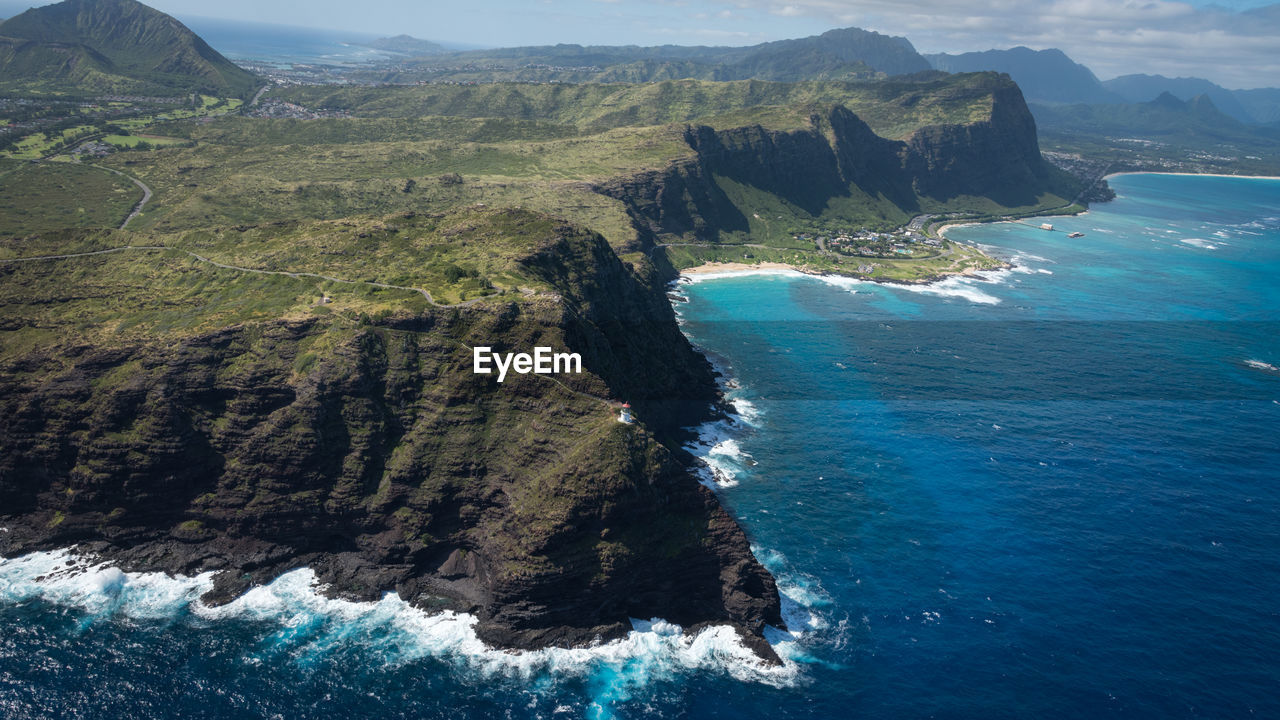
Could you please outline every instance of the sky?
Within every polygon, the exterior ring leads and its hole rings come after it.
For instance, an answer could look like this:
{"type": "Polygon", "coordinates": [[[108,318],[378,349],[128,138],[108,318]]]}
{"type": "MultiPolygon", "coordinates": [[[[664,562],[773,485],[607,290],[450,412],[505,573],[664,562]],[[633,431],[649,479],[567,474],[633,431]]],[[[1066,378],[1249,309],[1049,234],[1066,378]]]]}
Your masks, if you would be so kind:
{"type": "Polygon", "coordinates": [[[675,44],[740,45],[817,34],[832,28],[854,26],[908,38],[920,52],[963,52],[1024,45],[1036,49],[1057,47],[1104,79],[1131,73],[1204,77],[1231,88],[1280,86],[1280,2],[1237,0],[1175,2],[1168,0],[701,0],[307,0],[143,0],[172,15],[212,17],[391,35],[405,33],[439,42],[492,46],[567,43],[592,44],[675,44]]]}

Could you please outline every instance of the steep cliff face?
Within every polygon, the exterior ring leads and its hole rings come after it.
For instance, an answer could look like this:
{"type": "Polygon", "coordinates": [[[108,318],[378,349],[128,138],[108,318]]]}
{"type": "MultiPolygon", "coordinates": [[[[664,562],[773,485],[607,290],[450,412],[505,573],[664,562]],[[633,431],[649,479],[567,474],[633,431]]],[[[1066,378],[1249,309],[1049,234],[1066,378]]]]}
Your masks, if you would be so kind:
{"type": "Polygon", "coordinates": [[[532,244],[521,261],[559,294],[397,315],[358,325],[328,319],[272,320],[193,335],[176,342],[136,341],[108,349],[73,340],[6,359],[0,370],[0,509],[0,553],[10,555],[74,544],[132,568],[189,573],[220,569],[210,601],[224,601],[289,569],[308,565],[338,594],[371,600],[390,590],[424,608],[456,608],[477,614],[479,636],[498,646],[527,648],[620,636],[629,629],[626,618],[660,616],[690,627],[712,622],[733,624],[764,657],[775,658],[761,636],[765,624],[781,625],[775,582],[753,557],[743,532],[659,439],[680,418],[688,422],[716,396],[709,367],[680,334],[669,306],[620,262],[600,236],[562,225],[532,244]],[[582,354],[584,374],[509,375],[503,383],[472,372],[471,348],[479,344],[503,353],[545,346],[582,354]],[[642,425],[621,425],[611,402],[631,398],[642,425]]]}
{"type": "Polygon", "coordinates": [[[1040,155],[1034,121],[1015,84],[1004,82],[990,89],[990,112],[980,121],[925,126],[901,141],[882,138],[845,106],[836,106],[812,113],[805,129],[784,131],[755,126],[718,130],[704,126],[690,126],[684,136],[697,158],[679,161],[664,169],[601,184],[598,191],[623,201],[636,224],[650,240],[663,236],[714,239],[719,232],[746,231],[748,210],[735,204],[716,181],[720,176],[770,194],[815,217],[823,213],[833,199],[858,194],[886,200],[908,214],[962,196],[983,197],[1009,207],[1033,205],[1046,192],[1070,193],[1069,180],[1054,171],[1040,155]]]}
{"type": "Polygon", "coordinates": [[[1039,193],[1054,189],[1059,180],[1040,153],[1034,120],[1017,87],[1010,85],[992,90],[990,119],[962,125],[944,125],[920,129],[908,140],[906,150],[901,153],[903,169],[920,195],[943,200],[960,195],[988,197],[1007,207],[1032,204],[1039,193]]]}

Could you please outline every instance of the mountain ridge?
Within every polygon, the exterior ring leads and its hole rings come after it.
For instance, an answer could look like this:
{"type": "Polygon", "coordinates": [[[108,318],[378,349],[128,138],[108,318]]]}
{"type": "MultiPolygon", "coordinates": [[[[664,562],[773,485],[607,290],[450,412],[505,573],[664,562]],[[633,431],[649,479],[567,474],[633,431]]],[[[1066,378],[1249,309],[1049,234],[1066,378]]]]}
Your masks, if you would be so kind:
{"type": "Polygon", "coordinates": [[[33,8],[0,24],[0,88],[11,90],[62,91],[69,90],[152,95],[199,92],[223,96],[246,97],[259,82],[255,76],[233,64],[176,19],[133,0],[66,0],[57,4],[33,8]]]}
{"type": "Polygon", "coordinates": [[[1021,45],[1007,50],[991,50],[953,55],[943,53],[925,55],[935,69],[951,72],[993,71],[1006,73],[1016,82],[1030,102],[1081,103],[1108,103],[1123,102],[1122,98],[1108,91],[1089,68],[1074,61],[1058,48],[1036,51],[1021,45]]]}
{"type": "Polygon", "coordinates": [[[1103,82],[1104,87],[1131,102],[1149,102],[1166,93],[1186,102],[1200,95],[1211,99],[1218,110],[1241,122],[1251,124],[1259,122],[1245,107],[1236,96],[1236,91],[1230,90],[1208,80],[1194,77],[1183,77],[1169,78],[1161,75],[1129,74],[1103,82]]]}
{"type": "Polygon", "coordinates": [[[567,79],[612,82],[644,82],[669,79],[697,79],[721,81],[752,79],[779,81],[864,78],[910,74],[930,70],[930,66],[906,38],[853,28],[840,28],[810,37],[767,42],[751,46],[598,46],[571,44],[513,47],[438,53],[423,59],[435,77],[460,77],[476,66],[492,63],[513,63],[525,70],[522,76],[502,79],[536,80],[567,79]],[[442,71],[440,66],[451,63],[468,68],[442,71]]]}

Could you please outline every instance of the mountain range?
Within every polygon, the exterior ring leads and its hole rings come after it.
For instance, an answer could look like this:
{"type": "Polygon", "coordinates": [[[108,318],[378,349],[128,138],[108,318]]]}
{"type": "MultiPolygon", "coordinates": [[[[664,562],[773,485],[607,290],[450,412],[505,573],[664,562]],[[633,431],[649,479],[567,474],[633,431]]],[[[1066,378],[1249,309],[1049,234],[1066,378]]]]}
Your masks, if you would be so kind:
{"type": "Polygon", "coordinates": [[[1119,77],[1103,83],[1106,88],[1131,102],[1140,102],[1150,100],[1164,93],[1168,93],[1182,100],[1188,100],[1198,95],[1208,96],[1222,112],[1244,123],[1272,123],[1280,120],[1280,88],[1263,88],[1247,90],[1231,90],[1201,78],[1169,78],[1159,75],[1134,74],[1119,77]]]}
{"type": "Polygon", "coordinates": [[[907,39],[854,28],[844,28],[805,38],[784,40],[743,47],[689,46],[586,46],[574,44],[518,47],[443,53],[431,48],[435,44],[409,37],[383,38],[377,46],[388,49],[415,48],[424,56],[419,61],[435,70],[441,66],[468,67],[503,63],[541,72],[517,79],[561,79],[553,73],[572,70],[571,80],[643,82],[671,79],[697,79],[721,81],[748,79],[782,81],[860,79],[886,75],[901,75],[930,70],[929,62],[919,54],[907,39]]]}
{"type": "Polygon", "coordinates": [[[0,91],[83,92],[146,95],[170,95],[198,92],[222,96],[248,96],[259,82],[255,76],[229,61],[176,19],[133,0],[69,0],[56,4],[31,9],[0,23],[0,91]]]}
{"type": "Polygon", "coordinates": [[[1029,102],[1040,104],[1118,104],[1151,102],[1166,93],[1185,102],[1203,94],[1211,99],[1217,110],[1245,124],[1280,122],[1280,89],[1266,88],[1247,90],[1230,90],[1203,78],[1170,78],[1159,75],[1130,74],[1101,82],[1085,65],[1075,62],[1059,49],[1033,50],[1022,46],[1004,50],[992,50],[954,55],[942,54],[925,55],[934,68],[949,72],[995,71],[1008,73],[1020,86],[1029,102]]]}
{"type": "Polygon", "coordinates": [[[1104,103],[1125,102],[1124,98],[1108,90],[1086,66],[1075,62],[1059,49],[1052,49],[1037,51],[1020,46],[1006,50],[992,50],[955,55],[931,54],[926,56],[934,68],[948,72],[967,72],[994,71],[1006,73],[1019,84],[1029,101],[1061,103],[1104,103]]]}

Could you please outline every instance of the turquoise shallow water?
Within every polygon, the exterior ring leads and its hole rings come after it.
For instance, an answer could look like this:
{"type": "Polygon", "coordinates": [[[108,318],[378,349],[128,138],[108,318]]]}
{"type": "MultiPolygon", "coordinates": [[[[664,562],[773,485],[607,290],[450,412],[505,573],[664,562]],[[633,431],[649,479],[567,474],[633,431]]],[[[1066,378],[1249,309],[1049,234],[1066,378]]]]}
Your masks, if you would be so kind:
{"type": "Polygon", "coordinates": [[[758,555],[779,577],[795,637],[776,635],[789,667],[766,673],[744,666],[726,637],[685,641],[661,624],[642,623],[628,644],[588,652],[516,657],[484,652],[468,640],[464,620],[432,622],[388,600],[376,605],[337,604],[311,594],[305,576],[290,577],[217,615],[192,604],[201,580],[178,582],[99,571],[36,583],[57,558],[0,568],[0,715],[319,716],[760,717],[1280,716],[1280,373],[1280,234],[1280,181],[1138,175],[1113,180],[1121,198],[1084,216],[1052,220],[1062,233],[1013,224],[956,229],[951,236],[1015,260],[1017,269],[920,289],[781,275],[710,279],[679,287],[684,330],[733,376],[741,420],[706,428],[700,452],[719,470],[717,491],[751,536],[758,555]]]}

